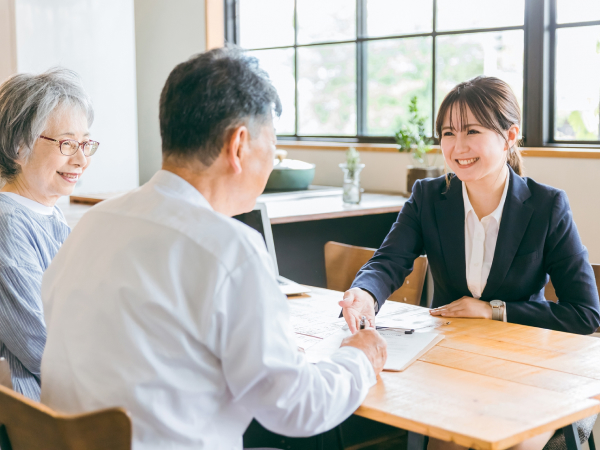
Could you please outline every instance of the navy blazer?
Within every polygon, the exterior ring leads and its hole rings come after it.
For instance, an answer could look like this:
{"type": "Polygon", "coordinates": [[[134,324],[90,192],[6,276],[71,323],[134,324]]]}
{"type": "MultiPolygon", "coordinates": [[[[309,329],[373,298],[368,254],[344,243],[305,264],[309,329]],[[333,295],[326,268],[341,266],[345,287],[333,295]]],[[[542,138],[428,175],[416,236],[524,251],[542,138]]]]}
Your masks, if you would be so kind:
{"type": "MultiPolygon", "coordinates": [[[[506,302],[507,318],[509,322],[574,333],[587,334],[594,332],[600,324],[600,307],[593,269],[589,263],[587,249],[582,245],[565,192],[540,184],[529,178],[519,176],[510,168],[509,186],[500,224],[494,257],[487,282],[480,299],[486,301],[498,299],[506,302]],[[556,303],[545,301],[544,290],[550,276],[560,302],[556,303]]],[[[427,254],[434,282],[433,308],[445,305],[466,296],[472,297],[467,285],[465,254],[465,220],[461,181],[454,175],[448,189],[444,177],[416,181],[410,198],[405,204],[382,245],[367,264],[360,269],[352,285],[370,292],[381,306],[412,271],[415,258],[422,254],[427,254]]]]}

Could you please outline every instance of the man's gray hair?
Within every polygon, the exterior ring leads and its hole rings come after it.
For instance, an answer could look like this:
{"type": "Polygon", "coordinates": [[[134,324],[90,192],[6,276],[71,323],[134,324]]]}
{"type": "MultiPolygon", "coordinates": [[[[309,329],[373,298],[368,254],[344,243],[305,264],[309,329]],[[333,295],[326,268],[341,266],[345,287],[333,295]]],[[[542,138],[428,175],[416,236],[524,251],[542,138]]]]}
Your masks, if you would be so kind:
{"type": "Polygon", "coordinates": [[[34,144],[46,127],[49,119],[53,113],[64,108],[76,108],[86,115],[89,127],[91,126],[94,116],[91,100],[83,88],[80,77],[73,71],[62,68],[55,68],[38,75],[26,74],[19,74],[10,78],[0,86],[0,186],[13,180],[20,171],[20,166],[16,161],[20,158],[26,160],[31,154],[34,144]]]}

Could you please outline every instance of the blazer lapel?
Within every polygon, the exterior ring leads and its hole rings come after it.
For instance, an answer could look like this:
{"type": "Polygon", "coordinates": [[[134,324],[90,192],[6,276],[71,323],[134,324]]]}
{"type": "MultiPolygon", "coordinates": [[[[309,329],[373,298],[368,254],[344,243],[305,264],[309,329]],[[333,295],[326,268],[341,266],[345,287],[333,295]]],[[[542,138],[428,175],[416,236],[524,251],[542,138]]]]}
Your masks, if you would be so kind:
{"type": "Polygon", "coordinates": [[[435,204],[436,221],[441,243],[442,251],[447,272],[450,278],[449,282],[462,292],[468,292],[468,286],[466,280],[465,243],[465,236],[464,229],[465,225],[464,208],[464,204],[462,194],[462,183],[455,175],[451,182],[451,186],[447,191],[435,204]]]}
{"type": "Polygon", "coordinates": [[[486,285],[480,299],[492,300],[494,295],[506,277],[532,216],[534,208],[524,203],[531,195],[530,191],[525,181],[509,167],[510,177],[507,195],[503,210],[498,237],[495,249],[494,257],[486,285]]]}

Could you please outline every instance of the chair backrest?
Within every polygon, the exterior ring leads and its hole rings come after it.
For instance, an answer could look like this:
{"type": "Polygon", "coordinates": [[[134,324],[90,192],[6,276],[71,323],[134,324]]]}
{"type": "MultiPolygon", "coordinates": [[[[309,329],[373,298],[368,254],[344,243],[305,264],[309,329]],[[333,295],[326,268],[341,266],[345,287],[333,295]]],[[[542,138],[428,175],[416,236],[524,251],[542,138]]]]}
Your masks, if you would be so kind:
{"type": "MultiPolygon", "coordinates": [[[[343,291],[349,289],[357,273],[364,264],[371,258],[376,250],[371,248],[353,246],[331,241],[326,243],[324,249],[327,286],[328,289],[343,291]]],[[[416,305],[420,303],[428,263],[426,256],[420,256],[415,260],[413,271],[405,280],[404,284],[387,299],[416,305]]]]}
{"type": "MultiPolygon", "coordinates": [[[[551,280],[550,279],[545,288],[545,297],[547,301],[557,302],[558,300],[551,280]]],[[[592,266],[594,273],[598,290],[600,291],[600,264],[592,264],[592,266]]]]}
{"type": "Polygon", "coordinates": [[[7,389],[12,389],[12,385],[11,374],[9,365],[8,361],[4,358],[0,358],[0,385],[9,388],[7,389]]]}
{"type": "Polygon", "coordinates": [[[113,408],[80,415],[60,415],[44,405],[33,401],[5,387],[0,386],[0,449],[5,450],[29,450],[33,449],[56,450],[130,450],[132,433],[130,418],[122,408],[113,408]]]}

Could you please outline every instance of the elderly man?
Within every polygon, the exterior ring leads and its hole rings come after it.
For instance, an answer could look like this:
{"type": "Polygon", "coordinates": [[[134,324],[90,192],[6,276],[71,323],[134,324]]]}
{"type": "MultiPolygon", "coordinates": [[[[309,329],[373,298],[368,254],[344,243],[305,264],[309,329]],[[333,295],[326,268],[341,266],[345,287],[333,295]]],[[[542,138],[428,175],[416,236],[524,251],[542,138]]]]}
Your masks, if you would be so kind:
{"type": "Polygon", "coordinates": [[[347,339],[330,360],[311,366],[295,346],[285,297],[279,291],[271,259],[259,234],[230,217],[252,209],[272,169],[276,138],[271,115],[282,111],[277,93],[255,59],[232,47],[209,51],[177,66],[169,76],[160,98],[160,122],[163,150],[163,169],[141,188],[93,208],[79,223],[44,276],[42,290],[48,334],[46,349],[42,361],[42,402],[64,413],[79,413],[112,406],[124,406],[132,415],[134,431],[133,449],[240,449],[243,433],[253,417],[273,432],[294,436],[308,436],[332,428],[349,416],[361,403],[386,359],[385,343],[374,329],[364,330],[347,339]]]}

